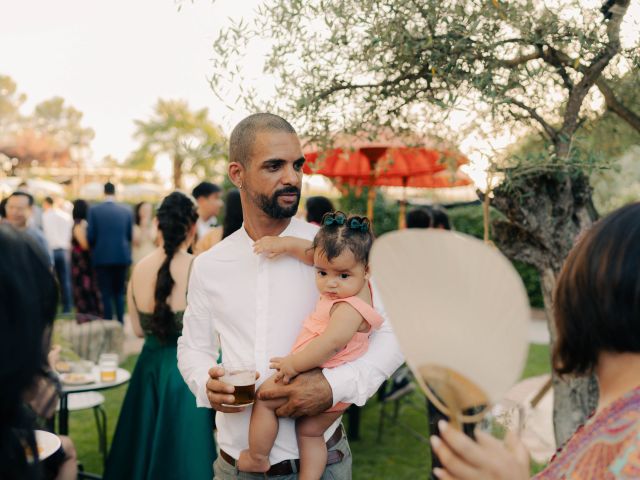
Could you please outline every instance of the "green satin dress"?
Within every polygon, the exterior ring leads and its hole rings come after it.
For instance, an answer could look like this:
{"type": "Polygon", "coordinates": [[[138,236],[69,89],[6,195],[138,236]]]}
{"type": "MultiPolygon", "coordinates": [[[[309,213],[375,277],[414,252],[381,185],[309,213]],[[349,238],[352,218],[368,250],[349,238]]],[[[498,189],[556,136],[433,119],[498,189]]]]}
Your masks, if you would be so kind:
{"type": "MultiPolygon", "coordinates": [[[[196,408],[195,399],[185,383],[177,367],[177,334],[163,344],[149,330],[151,314],[139,312],[141,326],[146,333],[145,342],[130,381],[111,446],[104,475],[104,480],[184,480],[211,480],[213,476],[213,463],[216,457],[213,433],[214,415],[212,409],[196,408]]],[[[176,332],[182,332],[182,312],[175,312],[176,332]]]]}

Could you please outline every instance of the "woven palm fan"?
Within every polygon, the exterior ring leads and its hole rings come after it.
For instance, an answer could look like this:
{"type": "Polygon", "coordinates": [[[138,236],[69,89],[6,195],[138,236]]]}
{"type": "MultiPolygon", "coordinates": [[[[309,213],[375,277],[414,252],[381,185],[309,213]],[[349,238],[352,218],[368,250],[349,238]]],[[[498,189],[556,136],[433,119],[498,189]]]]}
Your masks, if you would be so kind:
{"type": "Polygon", "coordinates": [[[500,399],[521,375],[527,352],[527,328],[530,311],[526,292],[519,276],[509,261],[497,250],[470,236],[437,229],[410,229],[385,234],[375,241],[371,255],[371,269],[385,307],[408,364],[424,392],[440,411],[448,415],[454,425],[479,421],[484,411],[470,416],[461,413],[471,408],[486,407],[500,399]]]}

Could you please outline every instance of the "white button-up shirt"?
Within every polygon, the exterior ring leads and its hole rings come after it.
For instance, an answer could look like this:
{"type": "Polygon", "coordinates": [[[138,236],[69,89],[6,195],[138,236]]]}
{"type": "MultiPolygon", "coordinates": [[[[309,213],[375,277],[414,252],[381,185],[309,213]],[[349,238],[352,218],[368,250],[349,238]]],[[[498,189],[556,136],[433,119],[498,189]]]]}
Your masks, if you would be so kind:
{"type": "Polygon", "coordinates": [[[59,249],[69,250],[71,246],[73,223],[72,217],[67,213],[57,208],[53,207],[45,211],[42,215],[42,220],[43,230],[50,249],[54,250],[59,249]]]}
{"type": "MultiPolygon", "coordinates": [[[[211,407],[206,392],[208,370],[216,364],[220,339],[223,361],[253,360],[260,375],[258,386],[275,372],[269,369],[269,358],[289,354],[305,318],[312,312],[319,297],[314,278],[315,269],[285,254],[272,260],[253,252],[253,242],[243,227],[195,259],[190,278],[182,336],[178,339],[178,366],[187,384],[196,397],[196,405],[203,407],[211,407]]],[[[375,392],[384,379],[389,377],[402,362],[402,356],[374,288],[374,304],[385,320],[381,328],[371,335],[369,351],[363,356],[352,362],[323,372],[332,389],[334,403],[345,402],[363,405],[375,392]]],[[[247,447],[251,408],[239,413],[216,413],[219,447],[235,458],[247,447]]],[[[270,454],[271,464],[299,457],[295,433],[295,420],[281,417],[278,435],[270,454]]],[[[319,228],[293,217],[289,225],[281,235],[297,237],[312,240],[319,228]]],[[[324,433],[327,440],[339,423],[339,419],[324,433]]]]}

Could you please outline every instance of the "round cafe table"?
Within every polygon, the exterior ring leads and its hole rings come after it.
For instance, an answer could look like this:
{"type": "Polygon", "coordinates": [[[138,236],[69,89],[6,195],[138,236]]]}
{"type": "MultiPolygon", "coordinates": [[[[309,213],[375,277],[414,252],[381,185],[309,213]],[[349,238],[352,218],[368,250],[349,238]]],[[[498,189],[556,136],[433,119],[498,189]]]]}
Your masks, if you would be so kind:
{"type": "Polygon", "coordinates": [[[105,390],[117,387],[128,382],[131,376],[129,372],[122,368],[117,368],[115,381],[107,382],[100,381],[100,372],[98,367],[94,367],[88,375],[91,375],[96,381],[80,385],[74,384],[67,384],[61,381],[62,390],[60,396],[60,401],[58,421],[58,433],[62,435],[68,435],[68,421],[69,411],[68,398],[69,394],[84,392],[105,390]]]}

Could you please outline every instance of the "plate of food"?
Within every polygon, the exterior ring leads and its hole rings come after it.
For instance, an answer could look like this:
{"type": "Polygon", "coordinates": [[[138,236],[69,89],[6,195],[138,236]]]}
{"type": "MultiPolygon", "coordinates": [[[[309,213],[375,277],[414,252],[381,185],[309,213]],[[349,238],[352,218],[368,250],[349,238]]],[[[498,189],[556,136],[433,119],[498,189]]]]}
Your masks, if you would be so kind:
{"type": "MultiPolygon", "coordinates": [[[[61,445],[61,440],[57,435],[43,430],[36,430],[34,431],[39,460],[41,461],[47,458],[57,451],[61,445]]],[[[28,460],[32,462],[33,456],[28,447],[26,452],[28,460]]]]}
{"type": "Polygon", "coordinates": [[[59,376],[63,384],[70,385],[83,385],[93,383],[96,381],[94,375],[87,373],[66,373],[59,376]]]}
{"type": "Polygon", "coordinates": [[[71,372],[72,368],[72,365],[70,361],[64,360],[58,360],[55,364],[54,366],[55,370],[59,373],[67,373],[71,372]]]}

